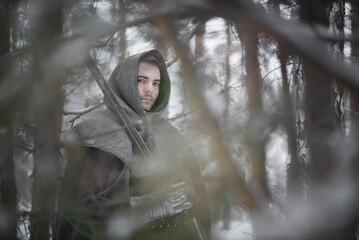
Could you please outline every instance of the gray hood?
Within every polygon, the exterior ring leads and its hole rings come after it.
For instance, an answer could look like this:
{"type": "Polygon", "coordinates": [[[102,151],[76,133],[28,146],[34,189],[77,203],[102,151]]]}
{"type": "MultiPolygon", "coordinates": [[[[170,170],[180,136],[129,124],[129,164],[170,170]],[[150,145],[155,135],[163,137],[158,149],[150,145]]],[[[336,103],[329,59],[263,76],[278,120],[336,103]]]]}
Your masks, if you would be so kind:
{"type": "MultiPolygon", "coordinates": [[[[161,113],[166,107],[168,103],[170,94],[170,82],[164,61],[158,50],[151,50],[151,51],[131,56],[127,58],[116,67],[109,79],[109,83],[121,105],[125,110],[135,125],[140,135],[153,154],[156,154],[159,150],[159,146],[164,146],[163,142],[159,136],[158,129],[162,130],[168,128],[174,130],[173,126],[166,121],[160,120],[161,113]],[[137,84],[137,76],[138,64],[140,57],[147,54],[151,54],[155,56],[160,63],[161,81],[159,95],[150,112],[145,113],[140,101],[137,84]]],[[[124,129],[113,112],[112,107],[105,98],[105,104],[107,109],[90,113],[84,116],[84,120],[77,124],[74,129],[80,139],[79,141],[82,146],[97,148],[115,155],[119,158],[129,167],[133,170],[134,159],[138,158],[138,149],[133,146],[124,129]]]]}
{"type": "MultiPolygon", "coordinates": [[[[160,63],[160,67],[161,81],[159,94],[150,112],[158,112],[163,110],[167,105],[169,100],[170,92],[170,81],[164,60],[162,56],[158,50],[152,50],[150,51],[130,56],[118,65],[112,73],[109,79],[109,83],[112,89],[115,93],[120,98],[139,115],[143,115],[144,110],[141,104],[137,84],[137,75],[139,59],[143,56],[150,55],[155,56],[160,63]]],[[[111,108],[107,101],[105,101],[106,106],[111,108]]]]}

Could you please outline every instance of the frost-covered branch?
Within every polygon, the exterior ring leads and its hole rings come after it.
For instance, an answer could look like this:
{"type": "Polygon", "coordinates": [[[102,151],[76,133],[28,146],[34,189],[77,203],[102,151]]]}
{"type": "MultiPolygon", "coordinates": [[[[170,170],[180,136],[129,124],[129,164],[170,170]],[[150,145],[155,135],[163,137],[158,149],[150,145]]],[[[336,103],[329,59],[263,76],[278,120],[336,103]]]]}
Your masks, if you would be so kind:
{"type": "Polygon", "coordinates": [[[70,123],[71,123],[72,128],[73,126],[75,121],[81,117],[82,116],[96,109],[104,104],[103,100],[102,102],[101,100],[100,102],[92,106],[90,106],[84,109],[76,111],[64,111],[64,115],[74,115],[76,116],[68,121],[70,123]]]}

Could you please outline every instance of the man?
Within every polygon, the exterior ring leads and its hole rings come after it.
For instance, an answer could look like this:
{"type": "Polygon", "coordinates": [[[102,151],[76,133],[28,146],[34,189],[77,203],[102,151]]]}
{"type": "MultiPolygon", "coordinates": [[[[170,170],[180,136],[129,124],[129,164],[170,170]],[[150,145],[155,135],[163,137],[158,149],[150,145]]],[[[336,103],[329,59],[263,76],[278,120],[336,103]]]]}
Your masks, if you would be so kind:
{"type": "Polygon", "coordinates": [[[88,114],[84,120],[75,126],[75,130],[79,139],[82,151],[75,150],[71,152],[59,203],[59,216],[71,215],[73,222],[66,220],[57,222],[57,231],[58,239],[88,239],[102,237],[108,231],[107,222],[119,216],[129,216],[128,220],[129,226],[124,237],[134,239],[181,239],[185,238],[198,239],[205,239],[210,233],[210,224],[206,194],[195,163],[181,161],[191,159],[191,155],[182,137],[172,125],[161,117],[168,103],[170,94],[170,81],[164,61],[160,53],[156,50],[130,56],[118,65],[111,75],[109,83],[118,100],[134,124],[139,134],[152,153],[154,157],[150,159],[144,159],[136,145],[131,141],[126,132],[125,126],[122,127],[113,111],[115,107],[105,98],[106,109],[88,114]],[[81,203],[80,207],[73,208],[73,199],[81,203]]]}

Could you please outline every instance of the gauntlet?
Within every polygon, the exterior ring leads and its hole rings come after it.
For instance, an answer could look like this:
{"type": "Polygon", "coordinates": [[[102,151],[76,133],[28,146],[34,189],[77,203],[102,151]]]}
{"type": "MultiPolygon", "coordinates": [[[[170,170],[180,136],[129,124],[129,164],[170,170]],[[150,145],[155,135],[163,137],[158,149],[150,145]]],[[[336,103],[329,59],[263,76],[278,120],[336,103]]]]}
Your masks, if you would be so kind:
{"type": "Polygon", "coordinates": [[[140,219],[143,221],[148,222],[160,218],[173,216],[183,212],[192,208],[194,204],[190,201],[189,197],[191,193],[191,188],[188,184],[184,182],[180,182],[180,183],[172,185],[163,189],[139,196],[135,196],[131,197],[131,207],[133,215],[137,220],[140,219]]]}

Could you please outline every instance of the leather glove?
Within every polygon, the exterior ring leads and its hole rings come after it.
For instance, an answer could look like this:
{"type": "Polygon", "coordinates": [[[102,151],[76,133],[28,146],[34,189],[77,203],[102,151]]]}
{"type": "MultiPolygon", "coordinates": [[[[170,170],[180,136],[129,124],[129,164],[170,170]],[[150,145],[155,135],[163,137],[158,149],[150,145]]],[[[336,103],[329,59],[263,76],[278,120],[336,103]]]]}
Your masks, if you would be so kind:
{"type": "Polygon", "coordinates": [[[173,216],[183,212],[192,208],[193,206],[192,202],[189,199],[191,188],[188,184],[184,182],[180,182],[180,183],[172,185],[164,189],[146,194],[144,195],[131,197],[131,207],[135,218],[147,222],[160,218],[173,216]]]}

